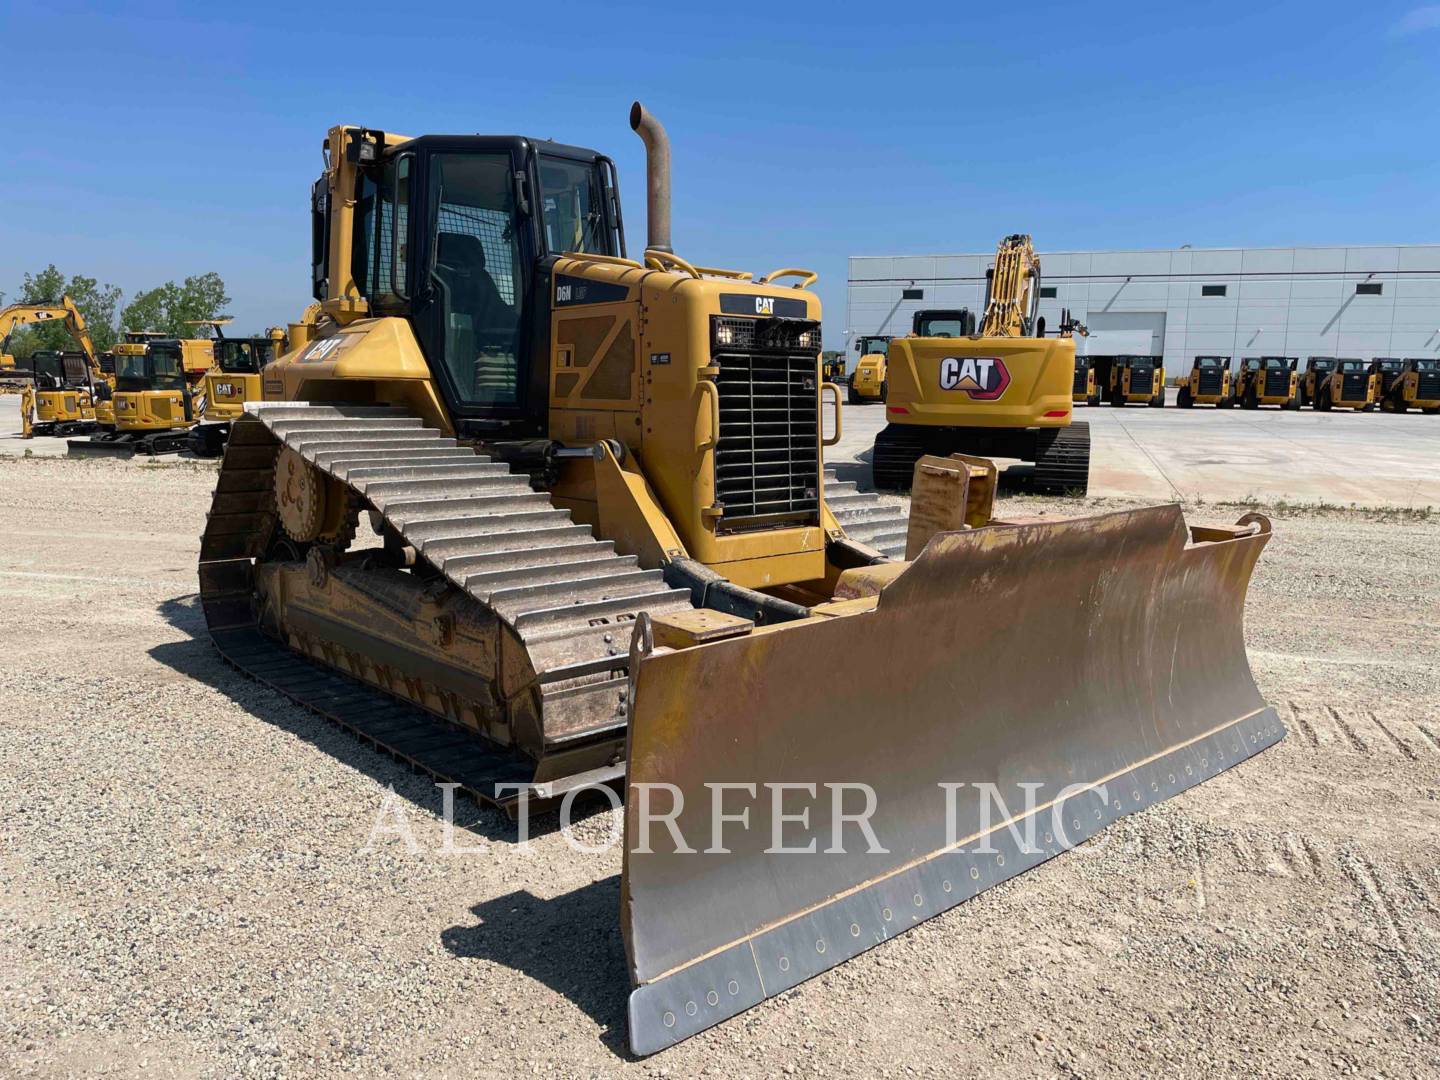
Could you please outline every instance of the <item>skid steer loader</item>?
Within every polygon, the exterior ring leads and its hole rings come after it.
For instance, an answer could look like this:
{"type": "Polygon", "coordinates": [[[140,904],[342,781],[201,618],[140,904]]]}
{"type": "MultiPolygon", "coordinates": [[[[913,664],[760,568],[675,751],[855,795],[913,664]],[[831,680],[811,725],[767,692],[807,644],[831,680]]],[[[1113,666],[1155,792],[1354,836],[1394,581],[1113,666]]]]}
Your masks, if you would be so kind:
{"type": "Polygon", "coordinates": [[[1177,395],[1177,407],[1190,408],[1197,404],[1206,404],[1225,409],[1231,405],[1231,381],[1230,356],[1197,356],[1193,359],[1191,371],[1185,382],[1180,385],[1177,395]]]}
{"type": "Polygon", "coordinates": [[[317,307],[289,331],[290,351],[263,370],[263,395],[232,424],[200,548],[200,596],[212,640],[228,662],[389,752],[490,802],[550,801],[595,785],[625,785],[621,918],[632,984],[628,1028],[635,1053],[650,1054],[780,993],[1092,835],[1106,824],[1197,784],[1284,737],[1250,677],[1241,633],[1245,591],[1270,526],[1254,514],[1229,527],[1187,528],[1177,506],[1003,524],[989,519],[996,469],[979,458],[926,457],[915,465],[915,510],[907,517],[824,473],[822,413],[840,410],[838,387],[819,383],[820,309],[812,272],[788,268],[763,276],[694,266],[671,248],[668,143],[661,125],[637,103],[629,120],[648,148],[649,241],[641,260],[627,258],[614,164],[595,151],[513,136],[402,136],[344,125],[327,133],[325,171],[312,192],[317,307]],[[1029,844],[956,791],[958,783],[988,785],[1040,826],[1029,844]],[[815,658],[861,653],[875,674],[841,684],[815,658]]]}
{"type": "Polygon", "coordinates": [[[1088,423],[1071,422],[1076,323],[1063,319],[1057,335],[1046,339],[1038,313],[1040,264],[1029,235],[1015,234],[1000,241],[994,266],[987,274],[986,306],[977,331],[969,311],[916,311],[912,335],[891,341],[888,362],[887,426],[877,435],[871,464],[877,488],[907,489],[917,460],[925,454],[973,453],[1035,462],[1034,490],[1048,494],[1084,493],[1088,487],[1090,444],[1088,423]]]}
{"type": "Polygon", "coordinates": [[[1440,358],[1405,358],[1400,363],[1398,370],[1392,376],[1382,397],[1377,384],[1375,390],[1382,411],[1403,413],[1414,407],[1431,416],[1440,412],[1440,358]]]}
{"type": "Polygon", "coordinates": [[[1331,372],[1335,370],[1337,363],[1337,357],[1309,356],[1306,361],[1306,366],[1299,382],[1300,399],[1302,407],[1307,406],[1318,408],[1318,401],[1320,385],[1331,372]]]}
{"type": "Polygon", "coordinates": [[[1329,369],[1320,380],[1315,391],[1313,406],[1317,411],[1329,411],[1334,408],[1345,408],[1364,411],[1374,410],[1377,388],[1377,377],[1369,371],[1365,361],[1357,358],[1337,358],[1331,361],[1329,369]]]}
{"type": "Polygon", "coordinates": [[[1099,406],[1101,394],[1097,380],[1096,371],[1089,357],[1077,355],[1075,359],[1075,368],[1072,392],[1072,404],[1084,403],[1089,407],[1099,406]]]}
{"type": "Polygon", "coordinates": [[[1277,356],[1245,357],[1232,382],[1232,402],[1245,409],[1252,409],[1273,405],[1290,410],[1298,410],[1300,406],[1300,386],[1296,358],[1277,356]]]}

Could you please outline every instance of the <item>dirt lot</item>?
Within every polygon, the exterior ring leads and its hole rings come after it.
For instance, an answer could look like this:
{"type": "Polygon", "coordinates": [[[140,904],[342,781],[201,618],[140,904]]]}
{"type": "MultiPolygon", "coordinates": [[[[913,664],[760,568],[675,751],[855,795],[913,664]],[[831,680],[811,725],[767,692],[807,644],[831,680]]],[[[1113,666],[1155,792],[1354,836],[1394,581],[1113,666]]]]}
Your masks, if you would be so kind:
{"type": "MultiPolygon", "coordinates": [[[[1251,591],[1247,637],[1258,682],[1291,731],[1283,744],[1175,800],[1119,823],[1106,835],[718,1028],[644,1062],[625,1054],[626,976],[617,916],[619,852],[580,857],[554,832],[517,851],[499,815],[482,814],[465,843],[491,842],[488,854],[443,855],[436,789],[221,665],[206,642],[194,602],[196,544],[215,471],[209,465],[0,460],[0,589],[6,614],[0,690],[0,1073],[7,1075],[623,1075],[1322,1076],[1424,1077],[1440,1071],[1440,515],[1283,510],[1251,591]],[[390,786],[400,795],[419,854],[394,838],[366,843],[390,786]]],[[[1235,519],[1242,507],[1190,507],[1191,518],[1235,519]]],[[[1025,499],[1025,511],[1079,509],[1025,499]]],[[[581,827],[598,836],[609,822],[598,816],[581,827]]]]}

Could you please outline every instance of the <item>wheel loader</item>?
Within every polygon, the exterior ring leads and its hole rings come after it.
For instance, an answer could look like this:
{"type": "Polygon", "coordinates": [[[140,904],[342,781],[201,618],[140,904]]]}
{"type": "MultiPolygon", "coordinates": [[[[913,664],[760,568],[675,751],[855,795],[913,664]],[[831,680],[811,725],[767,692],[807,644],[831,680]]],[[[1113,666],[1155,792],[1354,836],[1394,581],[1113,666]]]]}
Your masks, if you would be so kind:
{"type": "Polygon", "coordinates": [[[1336,358],[1331,363],[1330,369],[1319,382],[1315,392],[1313,407],[1320,411],[1329,411],[1334,408],[1345,408],[1371,412],[1375,407],[1377,384],[1377,376],[1369,371],[1369,366],[1364,360],[1356,358],[1336,358]]]}
{"type": "Polygon", "coordinates": [[[1440,358],[1405,358],[1391,375],[1388,384],[1382,393],[1377,381],[1375,391],[1381,410],[1389,412],[1405,412],[1414,407],[1427,414],[1440,413],[1440,358]]]}
{"type": "Polygon", "coordinates": [[[1100,388],[1097,382],[1096,370],[1088,357],[1077,355],[1075,359],[1075,368],[1072,392],[1072,404],[1084,403],[1089,407],[1099,406],[1101,398],[1100,388]]]}
{"type": "Polygon", "coordinates": [[[179,452],[186,448],[190,429],[204,412],[203,377],[213,363],[213,345],[209,340],[144,337],[133,335],[136,339],[116,345],[116,380],[113,401],[114,428],[86,439],[71,439],[66,446],[70,457],[131,457],[138,453],[151,456],[179,452]]]}
{"type": "Polygon", "coordinates": [[[1232,405],[1230,356],[1197,356],[1193,359],[1191,370],[1185,382],[1180,385],[1177,394],[1177,407],[1190,408],[1197,404],[1213,405],[1218,408],[1226,408],[1232,405]]]}
{"type": "Polygon", "coordinates": [[[0,354],[16,328],[22,325],[60,320],[79,349],[80,365],[76,365],[72,353],[69,362],[47,358],[39,364],[7,372],[10,377],[26,377],[34,381],[21,392],[22,437],[28,438],[34,435],[65,435],[108,428],[114,421],[110,399],[114,379],[102,369],[83,316],[71,298],[67,294],[57,303],[19,304],[0,309],[0,354]]]}
{"type": "Polygon", "coordinates": [[[244,402],[261,399],[261,370],[283,352],[284,331],[275,328],[262,337],[227,337],[222,330],[231,320],[197,320],[194,324],[214,327],[214,367],[205,375],[203,396],[205,404],[203,416],[188,432],[187,446],[196,457],[217,457],[222,450],[232,422],[243,414],[244,402]]]}
{"type": "Polygon", "coordinates": [[[1090,446],[1088,424],[1072,421],[1072,396],[1076,325],[1064,320],[1056,336],[1045,338],[1038,312],[1040,264],[1029,235],[1015,234],[1000,241],[994,267],[988,272],[985,309],[978,326],[968,310],[915,312],[913,334],[891,340],[888,357],[887,425],[876,437],[871,466],[877,488],[908,489],[916,462],[925,454],[969,453],[1034,461],[1034,491],[1053,494],[1084,493],[1088,486],[1090,446]]]}
{"type": "MultiPolygon", "coordinates": [[[[821,312],[812,272],[789,267],[764,275],[696,266],[671,246],[669,144],[660,123],[636,102],[629,122],[647,146],[648,242],[639,260],[628,257],[614,164],[597,151],[517,136],[403,136],[353,125],[331,128],[312,200],[315,307],[289,330],[289,351],[262,371],[262,393],[232,425],[200,546],[200,597],[213,643],[229,663],[388,752],[479,798],[517,811],[591,789],[623,792],[621,919],[631,982],[628,1031],[635,1054],[657,1052],[846,960],[1277,742],[1285,729],[1259,696],[1246,661],[1241,622],[1248,579],[1271,530],[1257,514],[1230,526],[1188,527],[1176,505],[1065,519],[993,520],[994,465],[977,458],[928,456],[915,462],[910,516],[825,475],[821,416],[841,413],[838,387],[820,383],[821,312]],[[957,796],[970,783],[1016,806],[1011,824],[1043,821],[1033,835],[990,822],[992,805],[957,796]],[[869,663],[851,678],[815,658],[863,654],[869,663]]],[[[1068,342],[998,338],[955,345],[1013,361],[1013,377],[1067,388],[1068,342]]]]}
{"type": "Polygon", "coordinates": [[[1245,357],[1232,382],[1232,402],[1247,410],[1272,405],[1291,410],[1300,409],[1299,377],[1296,367],[1298,362],[1296,358],[1277,356],[1245,357]]]}

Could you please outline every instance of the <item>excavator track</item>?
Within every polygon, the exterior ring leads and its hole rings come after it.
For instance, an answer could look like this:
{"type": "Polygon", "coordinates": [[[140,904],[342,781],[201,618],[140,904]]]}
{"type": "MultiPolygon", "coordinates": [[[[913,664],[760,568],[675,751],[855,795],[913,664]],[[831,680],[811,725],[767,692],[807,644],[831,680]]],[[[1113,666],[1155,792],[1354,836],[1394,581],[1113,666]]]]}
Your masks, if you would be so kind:
{"type": "Polygon", "coordinates": [[[211,638],[228,663],[427,773],[460,785],[479,800],[512,807],[520,791],[497,791],[496,784],[532,784],[525,798],[554,798],[570,788],[616,781],[622,776],[628,705],[628,648],[634,620],[641,611],[656,615],[692,607],[690,592],[665,585],[660,571],[640,569],[634,556],[622,556],[531,487],[527,477],[395,409],[298,403],[251,404],[232,428],[201,546],[200,595],[211,638]],[[528,686],[505,697],[498,671],[467,671],[480,696],[492,695],[488,710],[543,732],[542,761],[486,739],[462,709],[446,717],[295,651],[263,629],[255,572],[283,537],[275,502],[275,466],[283,446],[343,485],[353,509],[367,509],[389,539],[414,551],[417,564],[465,595],[501,624],[502,645],[534,675],[528,686]]]}

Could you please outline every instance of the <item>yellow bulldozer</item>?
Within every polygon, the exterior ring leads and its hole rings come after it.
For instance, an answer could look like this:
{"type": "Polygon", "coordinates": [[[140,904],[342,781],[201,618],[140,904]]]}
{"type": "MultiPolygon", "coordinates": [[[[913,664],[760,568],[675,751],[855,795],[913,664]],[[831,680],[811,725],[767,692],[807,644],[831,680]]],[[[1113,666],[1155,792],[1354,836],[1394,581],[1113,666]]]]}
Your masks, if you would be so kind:
{"type": "Polygon", "coordinates": [[[885,401],[888,388],[887,364],[888,348],[892,337],[884,335],[861,335],[852,346],[858,356],[848,384],[848,400],[851,405],[885,401]]]}
{"type": "Polygon", "coordinates": [[[1072,421],[1072,403],[1076,324],[1065,316],[1055,337],[1044,337],[1038,312],[1040,264],[1029,235],[1007,236],[998,246],[995,264],[987,275],[986,305],[977,330],[973,314],[965,310],[915,312],[912,335],[890,341],[888,361],[887,426],[877,435],[871,464],[877,488],[908,489],[916,462],[924,455],[961,452],[1034,461],[1033,485],[1037,493],[1084,494],[1088,487],[1090,440],[1088,424],[1072,421]]]}
{"type": "Polygon", "coordinates": [[[114,349],[116,360],[113,427],[85,439],[70,439],[66,449],[69,457],[131,457],[138,453],[151,456],[179,452],[186,448],[189,430],[204,412],[203,378],[213,365],[213,344],[210,340],[169,338],[149,332],[131,332],[114,349]]]}
{"type": "Polygon", "coordinates": [[[112,391],[114,378],[103,370],[83,316],[68,294],[57,303],[19,304],[0,309],[0,353],[4,353],[11,334],[20,326],[59,320],[79,348],[79,355],[36,353],[29,368],[14,367],[5,371],[6,377],[32,380],[21,393],[22,437],[41,435],[64,436],[109,428],[113,424],[112,391]]]}
{"type": "MultiPolygon", "coordinates": [[[[213,643],[231,664],[431,775],[514,811],[594,789],[623,800],[625,842],[620,911],[631,979],[630,1046],[647,1055],[748,1009],[1280,740],[1285,732],[1248,672],[1241,623],[1248,578],[1270,530],[1256,514],[1232,526],[1187,528],[1178,506],[1161,506],[1072,519],[992,521],[994,466],[975,458],[927,457],[915,464],[915,513],[826,480],[822,416],[841,413],[838,388],[820,383],[821,313],[812,273],[789,267],[761,276],[694,265],[671,247],[669,143],[659,122],[636,102],[629,123],[647,145],[648,242],[640,259],[628,257],[613,162],[596,150],[513,136],[406,136],[350,125],[328,131],[325,170],[313,190],[315,308],[289,331],[289,351],[263,369],[262,394],[232,424],[200,548],[200,597],[213,643]],[[956,797],[957,785],[987,785],[1039,825],[1032,838],[989,820],[992,803],[956,797]],[[815,657],[866,656],[854,678],[830,671],[815,657]],[[894,558],[876,540],[900,532],[894,558]]],[[[1004,355],[1021,378],[1068,402],[1069,343],[1009,337],[955,342],[967,357],[1004,355]]]]}

